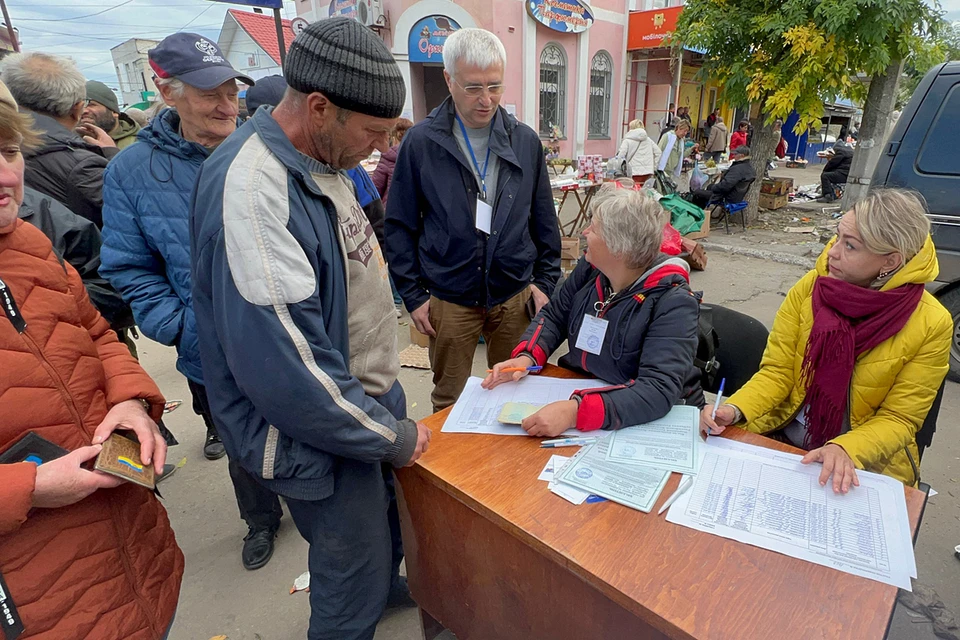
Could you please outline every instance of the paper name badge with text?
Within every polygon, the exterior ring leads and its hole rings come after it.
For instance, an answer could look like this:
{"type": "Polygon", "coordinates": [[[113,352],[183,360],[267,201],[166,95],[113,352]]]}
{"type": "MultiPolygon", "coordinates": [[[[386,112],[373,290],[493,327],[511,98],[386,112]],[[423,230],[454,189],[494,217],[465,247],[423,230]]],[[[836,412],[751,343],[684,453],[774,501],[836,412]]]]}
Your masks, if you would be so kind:
{"type": "Polygon", "coordinates": [[[476,228],[481,231],[489,235],[491,233],[492,225],[493,209],[491,205],[478,198],[476,202],[476,228]]]}
{"type": "Polygon", "coordinates": [[[589,315],[585,315],[579,331],[575,347],[594,355],[600,355],[606,332],[609,324],[608,320],[589,315]]]}

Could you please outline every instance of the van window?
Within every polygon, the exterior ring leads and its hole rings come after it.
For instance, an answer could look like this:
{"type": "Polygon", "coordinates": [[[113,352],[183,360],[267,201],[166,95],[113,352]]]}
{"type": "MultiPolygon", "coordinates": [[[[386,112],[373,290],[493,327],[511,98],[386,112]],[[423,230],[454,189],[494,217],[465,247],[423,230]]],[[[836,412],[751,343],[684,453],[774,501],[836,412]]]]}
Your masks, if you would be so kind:
{"type": "Polygon", "coordinates": [[[920,172],[928,174],[935,174],[958,175],[958,168],[956,157],[957,151],[960,147],[960,128],[957,121],[957,114],[960,114],[960,84],[955,84],[948,93],[929,128],[923,145],[918,155],[917,167],[920,172]]]}

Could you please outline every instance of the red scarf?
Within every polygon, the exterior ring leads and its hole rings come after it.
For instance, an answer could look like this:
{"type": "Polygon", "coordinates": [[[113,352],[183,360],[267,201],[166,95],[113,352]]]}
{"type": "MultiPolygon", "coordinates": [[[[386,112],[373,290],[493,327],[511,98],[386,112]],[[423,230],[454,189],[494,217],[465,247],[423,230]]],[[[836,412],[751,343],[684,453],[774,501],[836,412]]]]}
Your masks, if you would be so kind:
{"type": "Polygon", "coordinates": [[[899,332],[917,307],[924,289],[923,284],[907,284],[888,291],[877,291],[828,277],[817,277],[812,294],[813,324],[802,363],[801,376],[808,384],[806,392],[806,416],[807,432],[803,447],[809,450],[823,446],[826,442],[840,434],[847,405],[849,388],[855,366],[856,358],[899,332]]]}

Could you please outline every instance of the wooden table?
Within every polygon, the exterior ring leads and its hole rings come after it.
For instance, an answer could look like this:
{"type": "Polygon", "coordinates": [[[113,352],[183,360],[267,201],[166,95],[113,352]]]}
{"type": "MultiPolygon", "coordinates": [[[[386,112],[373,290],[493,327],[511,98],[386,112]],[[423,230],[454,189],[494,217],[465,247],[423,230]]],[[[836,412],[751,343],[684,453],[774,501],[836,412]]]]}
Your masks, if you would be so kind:
{"type": "MultiPolygon", "coordinates": [[[[410,592],[420,605],[424,637],[431,640],[446,626],[461,640],[628,640],[699,638],[714,640],[865,639],[885,637],[897,597],[897,588],[669,523],[655,512],[678,485],[679,475],[673,474],[650,515],[610,502],[574,506],[552,493],[536,478],[552,454],[572,455],[576,450],[540,449],[536,438],[441,433],[449,409],[424,420],[434,430],[430,448],[416,465],[396,472],[410,592]]],[[[792,447],[737,429],[726,429],[725,437],[784,451],[797,452],[792,447]]],[[[916,532],[926,496],[908,487],[906,497],[912,532],[916,532]]],[[[576,376],[553,367],[547,373],[561,377],[576,376]]]]}
{"type": "Polygon", "coordinates": [[[571,238],[580,231],[586,222],[589,206],[592,198],[603,184],[602,181],[583,186],[576,184],[566,185],[559,188],[562,193],[560,204],[558,208],[558,217],[569,194],[573,193],[579,205],[579,211],[572,221],[566,225],[560,224],[561,234],[571,238]],[[580,194],[581,188],[585,194],[582,198],[580,194]]]}

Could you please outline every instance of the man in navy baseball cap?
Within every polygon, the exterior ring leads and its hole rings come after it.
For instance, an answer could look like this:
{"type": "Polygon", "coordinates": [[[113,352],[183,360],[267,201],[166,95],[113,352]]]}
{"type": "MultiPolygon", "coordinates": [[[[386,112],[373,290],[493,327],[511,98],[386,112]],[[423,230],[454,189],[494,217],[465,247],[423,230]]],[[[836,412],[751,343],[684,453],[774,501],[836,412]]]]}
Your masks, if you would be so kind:
{"type": "Polygon", "coordinates": [[[197,34],[184,32],[170,35],[148,53],[150,66],[160,79],[176,78],[184,83],[202,90],[213,90],[228,80],[238,79],[250,86],[254,85],[254,80],[235,70],[223,54],[217,44],[197,34]]]}
{"type": "MultiPolygon", "coordinates": [[[[189,210],[192,191],[204,160],[237,129],[239,80],[251,86],[255,82],[232,67],[215,43],[192,32],[169,35],[148,54],[159,92],[165,104],[173,108],[163,110],[138,135],[139,142],[115,157],[106,170],[103,191],[104,244],[101,253],[101,273],[116,287],[131,306],[142,334],[158,342],[177,347],[177,369],[187,377],[195,412],[201,416],[207,431],[202,454],[211,461],[227,455],[206,390],[191,293],[189,210]]],[[[241,516],[249,528],[240,554],[243,567],[253,570],[265,565],[271,558],[282,512],[278,498],[234,460],[228,466],[241,516]]]]}

